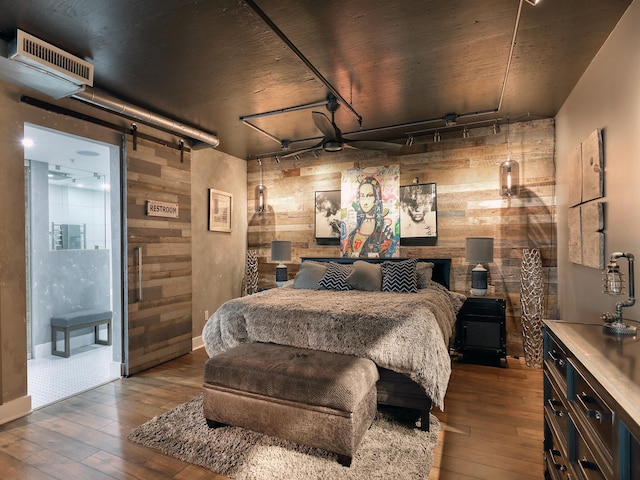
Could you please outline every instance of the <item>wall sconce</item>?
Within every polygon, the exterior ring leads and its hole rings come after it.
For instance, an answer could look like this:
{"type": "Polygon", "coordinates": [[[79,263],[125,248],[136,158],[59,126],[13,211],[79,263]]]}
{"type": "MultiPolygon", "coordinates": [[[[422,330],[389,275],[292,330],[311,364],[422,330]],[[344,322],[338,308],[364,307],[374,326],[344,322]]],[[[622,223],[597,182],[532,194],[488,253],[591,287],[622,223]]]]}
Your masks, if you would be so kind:
{"type": "Polygon", "coordinates": [[[271,257],[272,261],[278,261],[279,263],[276,268],[276,283],[277,287],[281,287],[288,279],[287,266],[282,262],[291,260],[291,241],[272,241],[271,246],[271,257]]]}
{"type": "Polygon", "coordinates": [[[506,160],[500,164],[499,174],[500,182],[500,195],[508,197],[517,196],[519,192],[519,168],[518,163],[510,158],[510,139],[509,120],[507,123],[507,133],[508,155],[506,160]]]}
{"type": "Polygon", "coordinates": [[[465,126],[462,132],[462,135],[465,139],[470,137],[470,132],[468,128],[466,127],[465,126]]]}
{"type": "Polygon", "coordinates": [[[489,263],[493,261],[493,247],[494,239],[489,237],[470,237],[466,239],[466,260],[470,263],[476,263],[476,265],[472,270],[471,294],[475,296],[482,296],[486,295],[487,289],[487,270],[484,268],[483,263],[489,263]]]}
{"type": "Polygon", "coordinates": [[[624,291],[623,278],[616,260],[619,258],[627,258],[628,262],[629,275],[629,297],[626,301],[617,303],[615,309],[615,313],[607,312],[603,313],[601,318],[606,324],[602,327],[606,333],[621,335],[636,335],[636,327],[624,324],[622,317],[622,308],[635,305],[634,290],[634,257],[631,253],[615,252],[611,255],[609,264],[608,264],[604,273],[604,293],[614,296],[623,295],[624,291]]]}
{"type": "Polygon", "coordinates": [[[256,212],[262,214],[266,209],[266,189],[263,183],[263,177],[262,162],[260,158],[258,158],[257,161],[259,165],[260,169],[260,182],[256,189],[256,212]]]}
{"type": "Polygon", "coordinates": [[[433,137],[433,141],[436,142],[440,142],[441,140],[441,136],[439,132],[437,131],[436,130],[433,137]]]}

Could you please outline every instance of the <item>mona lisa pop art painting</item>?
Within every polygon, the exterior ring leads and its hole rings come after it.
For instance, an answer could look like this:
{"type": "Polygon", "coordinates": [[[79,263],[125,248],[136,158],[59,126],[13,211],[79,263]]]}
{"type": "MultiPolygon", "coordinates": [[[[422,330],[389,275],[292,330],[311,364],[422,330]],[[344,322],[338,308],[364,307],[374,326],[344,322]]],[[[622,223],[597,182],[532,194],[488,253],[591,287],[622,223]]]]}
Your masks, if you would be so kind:
{"type": "Polygon", "coordinates": [[[399,165],[346,170],[342,172],[341,189],[341,219],[340,248],[342,257],[373,257],[386,258],[399,256],[400,227],[399,222],[399,165]]]}

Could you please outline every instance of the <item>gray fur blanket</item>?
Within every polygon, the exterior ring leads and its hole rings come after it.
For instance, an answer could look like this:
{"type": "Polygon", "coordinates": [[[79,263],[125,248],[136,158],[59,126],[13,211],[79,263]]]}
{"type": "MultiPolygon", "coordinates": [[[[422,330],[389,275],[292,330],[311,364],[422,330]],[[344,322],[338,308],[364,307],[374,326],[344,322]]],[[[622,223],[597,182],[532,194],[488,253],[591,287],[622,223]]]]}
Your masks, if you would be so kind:
{"type": "Polygon", "coordinates": [[[429,288],[421,289],[416,293],[404,293],[294,289],[290,282],[282,288],[267,290],[256,294],[226,301],[209,319],[203,330],[203,339],[207,353],[211,356],[245,342],[265,342],[353,355],[370,359],[379,366],[407,375],[420,386],[439,408],[443,409],[445,395],[451,371],[448,343],[454,328],[456,315],[465,297],[432,282],[429,288]]]}

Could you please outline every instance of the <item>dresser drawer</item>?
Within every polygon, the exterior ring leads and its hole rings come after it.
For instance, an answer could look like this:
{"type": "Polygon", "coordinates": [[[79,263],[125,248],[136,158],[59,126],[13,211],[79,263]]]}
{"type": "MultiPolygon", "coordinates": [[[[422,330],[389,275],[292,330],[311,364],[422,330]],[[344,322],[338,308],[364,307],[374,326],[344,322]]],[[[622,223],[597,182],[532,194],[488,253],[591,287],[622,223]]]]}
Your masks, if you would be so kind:
{"type": "Polygon", "coordinates": [[[549,335],[548,338],[548,345],[547,350],[545,353],[545,362],[550,370],[565,382],[567,379],[567,355],[563,349],[559,345],[556,341],[553,336],[549,335]]]}
{"type": "Polygon", "coordinates": [[[575,440],[575,446],[576,450],[575,455],[576,459],[575,466],[577,472],[579,472],[580,476],[583,480],[608,480],[603,470],[597,462],[595,456],[588,446],[585,440],[579,431],[576,431],[575,440]]]}
{"type": "Polygon", "coordinates": [[[546,371],[544,374],[544,390],[545,410],[551,421],[554,425],[562,438],[560,439],[565,445],[568,439],[569,423],[569,417],[566,393],[561,390],[556,384],[553,378],[546,371]]]}
{"type": "Polygon", "coordinates": [[[545,433],[546,431],[544,458],[547,472],[550,478],[554,480],[567,480],[571,479],[569,467],[569,462],[565,455],[561,446],[561,442],[552,433],[546,418],[545,420],[545,433]]]}
{"type": "Polygon", "coordinates": [[[596,392],[589,383],[577,369],[575,369],[574,382],[574,394],[571,400],[574,402],[576,414],[580,417],[581,423],[589,426],[601,447],[611,460],[614,450],[614,415],[613,411],[601,397],[596,392]]]}

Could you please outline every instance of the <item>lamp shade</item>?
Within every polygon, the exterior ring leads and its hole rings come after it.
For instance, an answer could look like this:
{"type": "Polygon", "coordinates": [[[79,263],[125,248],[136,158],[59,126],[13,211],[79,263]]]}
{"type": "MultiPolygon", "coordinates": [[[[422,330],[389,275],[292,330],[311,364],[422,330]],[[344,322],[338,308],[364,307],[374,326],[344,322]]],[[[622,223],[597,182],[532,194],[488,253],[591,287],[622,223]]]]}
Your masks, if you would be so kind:
{"type": "Polygon", "coordinates": [[[277,261],[282,262],[291,260],[291,241],[272,241],[271,248],[271,257],[272,261],[277,261]]]}
{"type": "Polygon", "coordinates": [[[489,237],[468,237],[466,240],[466,260],[471,263],[488,263],[493,262],[493,247],[494,239],[489,237]]]}
{"type": "Polygon", "coordinates": [[[485,237],[471,237],[466,239],[466,258],[468,262],[477,264],[472,271],[471,294],[477,296],[482,296],[486,294],[488,285],[487,275],[487,271],[482,264],[493,262],[493,238],[485,237]]]}

